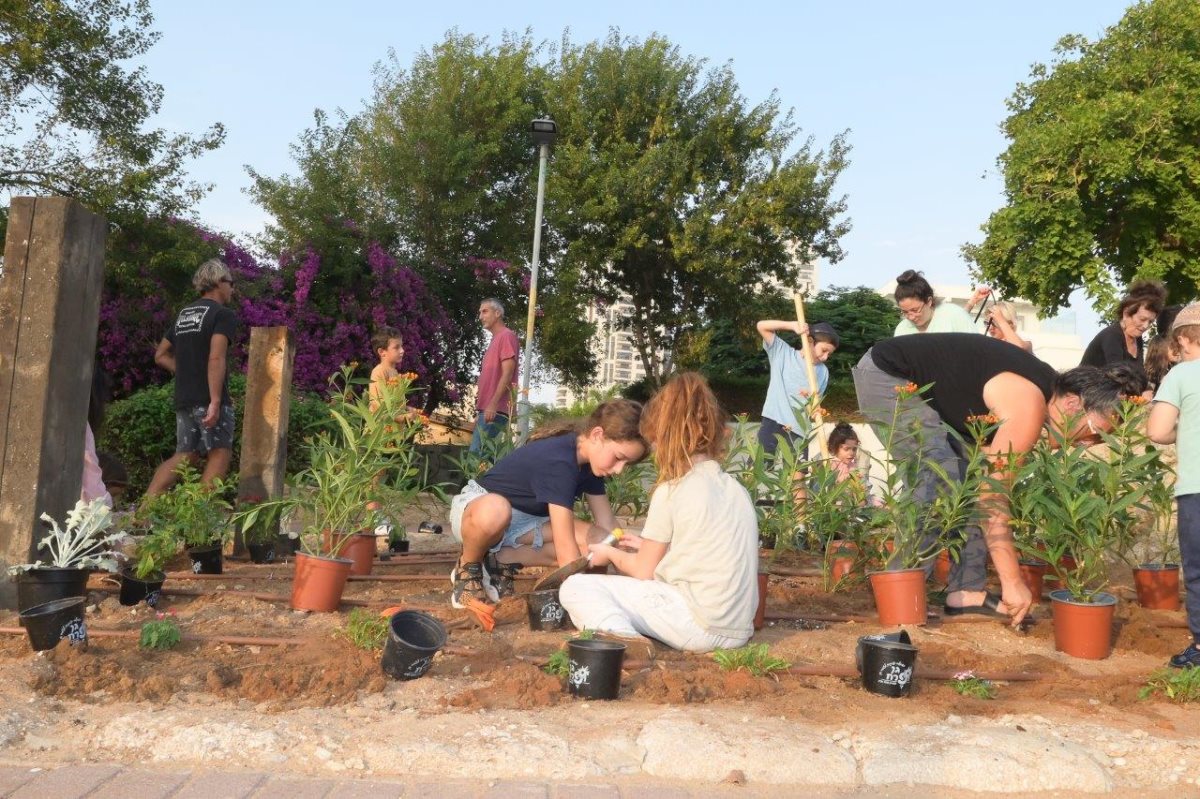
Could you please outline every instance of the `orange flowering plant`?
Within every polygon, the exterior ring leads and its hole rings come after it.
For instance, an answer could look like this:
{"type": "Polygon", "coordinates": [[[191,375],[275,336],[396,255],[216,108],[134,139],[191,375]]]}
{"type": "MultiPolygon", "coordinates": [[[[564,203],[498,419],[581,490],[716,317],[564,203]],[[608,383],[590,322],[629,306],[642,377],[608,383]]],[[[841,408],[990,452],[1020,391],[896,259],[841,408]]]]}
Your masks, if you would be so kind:
{"type": "Polygon", "coordinates": [[[345,366],[331,377],[329,412],[332,423],[307,439],[309,465],[293,477],[286,497],[262,503],[235,517],[244,529],[254,526],[258,516],[278,506],[283,515],[297,514],[305,523],[300,546],[310,555],[329,554],[336,556],[352,535],[367,526],[367,503],[378,500],[391,507],[410,501],[421,489],[420,471],[415,464],[416,454],[414,439],[421,426],[419,419],[407,413],[407,398],[412,388],[412,372],[388,380],[371,399],[364,380],[353,378],[354,364],[345,366]],[[330,531],[330,552],[324,553],[323,532],[330,531]]]}

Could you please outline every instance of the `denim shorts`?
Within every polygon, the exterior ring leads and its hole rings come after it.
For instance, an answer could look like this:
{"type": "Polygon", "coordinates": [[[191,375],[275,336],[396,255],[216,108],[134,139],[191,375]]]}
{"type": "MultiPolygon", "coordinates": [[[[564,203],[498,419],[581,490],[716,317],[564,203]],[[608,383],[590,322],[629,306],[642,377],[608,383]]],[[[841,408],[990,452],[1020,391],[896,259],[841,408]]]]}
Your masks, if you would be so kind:
{"type": "MultiPolygon", "coordinates": [[[[490,548],[490,552],[495,552],[504,547],[516,549],[526,545],[517,541],[532,530],[533,534],[532,548],[541,549],[544,543],[542,528],[545,523],[549,521],[549,517],[530,514],[512,507],[510,523],[503,535],[501,541],[490,548]]],[[[452,534],[458,542],[462,543],[462,518],[467,506],[476,499],[489,493],[472,479],[464,487],[461,492],[452,498],[449,518],[452,534]]]]}
{"type": "Polygon", "coordinates": [[[189,409],[176,411],[176,429],[177,445],[176,452],[205,454],[216,449],[232,449],[235,426],[235,414],[232,406],[222,406],[216,424],[211,428],[204,427],[203,420],[208,411],[207,406],[197,406],[189,409]]]}

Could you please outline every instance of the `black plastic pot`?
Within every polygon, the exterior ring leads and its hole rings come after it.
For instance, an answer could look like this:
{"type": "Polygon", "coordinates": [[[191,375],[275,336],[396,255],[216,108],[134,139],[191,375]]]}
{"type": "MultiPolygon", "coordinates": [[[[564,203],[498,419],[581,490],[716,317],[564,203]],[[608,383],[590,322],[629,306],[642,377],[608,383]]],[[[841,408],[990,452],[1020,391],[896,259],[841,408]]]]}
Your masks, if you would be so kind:
{"type": "Polygon", "coordinates": [[[621,669],[626,646],[615,641],[574,639],[568,642],[569,671],[567,681],[568,690],[574,696],[582,698],[612,700],[619,696],[621,669]]]}
{"type": "Polygon", "coordinates": [[[223,573],[222,547],[218,545],[210,545],[212,546],[187,548],[187,552],[192,561],[192,572],[196,574],[213,574],[218,575],[223,573]]]}
{"type": "Polygon", "coordinates": [[[89,571],[84,569],[44,568],[35,568],[20,574],[17,579],[18,610],[23,611],[38,605],[64,598],[85,596],[89,571]]]}
{"type": "Polygon", "coordinates": [[[273,541],[266,543],[251,543],[247,544],[247,549],[252,563],[259,564],[265,564],[273,562],[276,556],[276,545],[273,541]]]}
{"type": "Polygon", "coordinates": [[[26,631],[32,648],[36,651],[53,650],[61,640],[66,639],[73,645],[87,645],[86,625],[84,619],[85,598],[81,597],[67,597],[38,605],[20,613],[20,620],[26,631]]]}
{"type": "Polygon", "coordinates": [[[895,633],[880,633],[859,637],[856,647],[855,656],[857,668],[861,675],[863,669],[863,654],[864,642],[871,641],[888,641],[906,644],[911,644],[911,638],[905,629],[895,633]]]}
{"type": "Polygon", "coordinates": [[[444,626],[435,618],[421,611],[407,610],[398,612],[392,616],[389,626],[389,634],[385,644],[381,663],[384,673],[395,679],[408,680],[419,678],[430,669],[434,655],[446,644],[447,636],[444,626]]]}
{"type": "Polygon", "coordinates": [[[862,685],[870,692],[889,697],[901,697],[908,696],[911,690],[914,671],[918,650],[914,646],[899,641],[885,640],[872,640],[868,638],[861,639],[862,653],[862,685]]]}
{"type": "Polygon", "coordinates": [[[559,630],[566,626],[567,615],[559,600],[557,588],[530,593],[526,596],[530,630],[549,631],[559,630]]]}
{"type": "Polygon", "coordinates": [[[408,553],[410,542],[406,539],[389,541],[388,547],[391,552],[399,554],[408,553]]]}
{"type": "Polygon", "coordinates": [[[119,597],[120,604],[124,606],[134,606],[144,600],[151,607],[155,607],[161,595],[161,589],[166,577],[162,572],[157,572],[146,580],[139,579],[126,572],[122,572],[120,576],[121,586],[119,597]]]}

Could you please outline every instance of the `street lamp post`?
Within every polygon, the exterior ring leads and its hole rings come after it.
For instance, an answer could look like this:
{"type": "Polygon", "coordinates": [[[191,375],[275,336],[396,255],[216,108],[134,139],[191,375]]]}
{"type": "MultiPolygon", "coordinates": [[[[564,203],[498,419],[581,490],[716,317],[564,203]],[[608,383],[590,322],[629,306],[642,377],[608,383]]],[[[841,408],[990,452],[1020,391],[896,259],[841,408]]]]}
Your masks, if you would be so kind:
{"type": "Polygon", "coordinates": [[[546,172],[550,150],[557,136],[556,122],[547,117],[533,120],[531,124],[531,135],[538,148],[539,163],[531,269],[524,356],[519,391],[518,409],[519,417],[518,428],[519,440],[522,444],[528,437],[531,417],[530,390],[534,329],[537,299],[538,277],[544,202],[546,172]]]}

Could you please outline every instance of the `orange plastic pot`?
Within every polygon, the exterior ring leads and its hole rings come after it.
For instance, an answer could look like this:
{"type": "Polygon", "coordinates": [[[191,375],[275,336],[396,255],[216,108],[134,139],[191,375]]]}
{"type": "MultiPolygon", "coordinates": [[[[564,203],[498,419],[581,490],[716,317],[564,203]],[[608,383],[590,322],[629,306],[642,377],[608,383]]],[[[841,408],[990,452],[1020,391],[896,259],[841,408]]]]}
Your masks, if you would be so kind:
{"type": "Polygon", "coordinates": [[[1043,561],[1024,560],[1019,563],[1020,575],[1029,589],[1035,602],[1040,602],[1043,594],[1045,576],[1049,565],[1043,561]]]}
{"type": "Polygon", "coordinates": [[[1162,610],[1178,610],[1181,606],[1179,591],[1179,566],[1175,564],[1160,565],[1156,564],[1144,564],[1132,570],[1139,604],[1144,608],[1162,610]]]}
{"type": "Polygon", "coordinates": [[[1077,658],[1095,660],[1105,659],[1110,655],[1112,646],[1112,632],[1116,601],[1116,597],[1106,593],[1098,594],[1095,601],[1090,603],[1073,600],[1067,590],[1057,590],[1050,593],[1053,609],[1053,624],[1056,650],[1077,658]]]}
{"type": "Polygon", "coordinates": [[[341,536],[331,537],[327,531],[323,539],[324,543],[323,550],[327,553],[331,553],[335,542],[340,548],[334,557],[349,559],[354,563],[349,574],[363,576],[371,574],[377,554],[376,536],[372,533],[358,533],[347,536],[341,536]]]}
{"type": "Polygon", "coordinates": [[[923,569],[905,569],[901,570],[874,572],[869,577],[880,623],[887,626],[906,624],[924,624],[927,619],[927,604],[925,590],[925,574],[923,569]]]}
{"type": "Polygon", "coordinates": [[[753,622],[753,626],[756,631],[762,629],[765,623],[765,617],[769,575],[761,572],[757,576],[758,600],[756,611],[753,622]]]}
{"type": "Polygon", "coordinates": [[[852,543],[842,542],[830,542],[827,557],[829,576],[828,582],[830,586],[836,585],[843,579],[853,573],[857,558],[858,546],[852,543]]]}
{"type": "Polygon", "coordinates": [[[943,585],[948,584],[951,565],[950,556],[948,550],[942,550],[938,555],[934,565],[933,575],[937,582],[943,585]]]}
{"type": "Polygon", "coordinates": [[[332,612],[338,609],[353,561],[342,558],[334,558],[297,553],[295,557],[295,566],[290,604],[293,609],[321,612],[332,612]]]}

